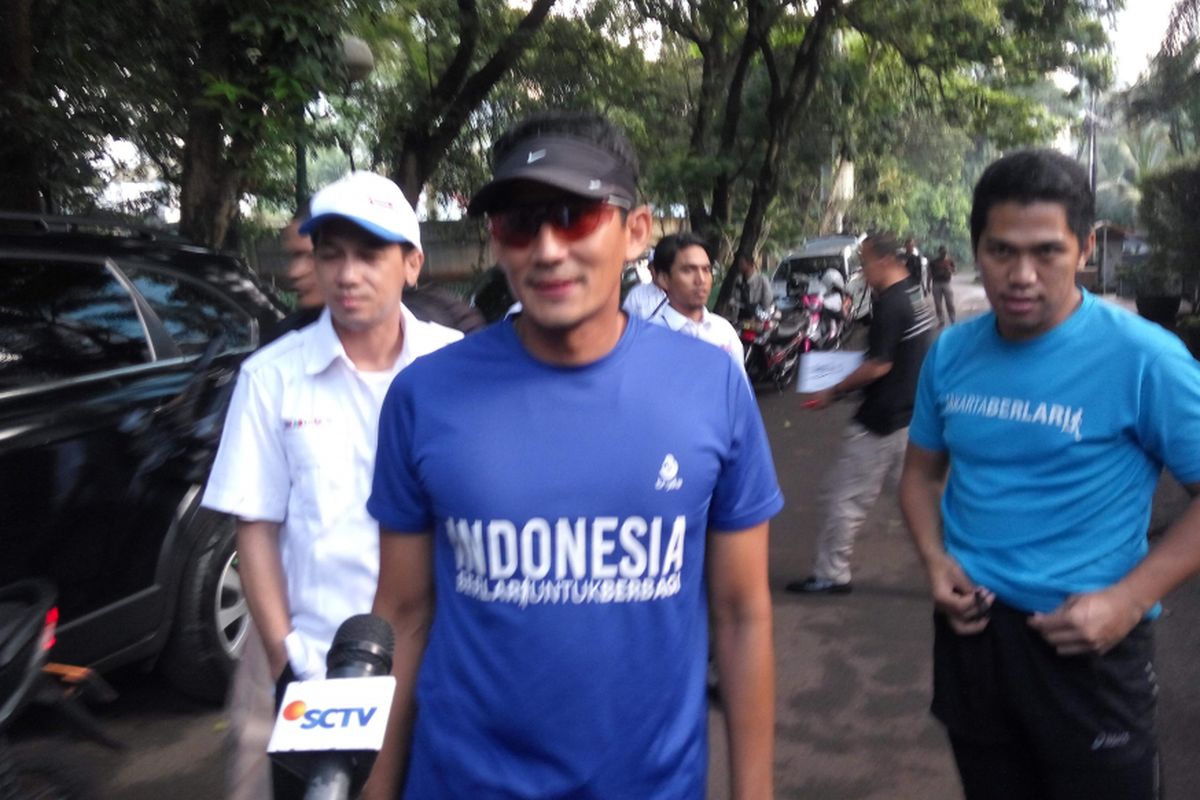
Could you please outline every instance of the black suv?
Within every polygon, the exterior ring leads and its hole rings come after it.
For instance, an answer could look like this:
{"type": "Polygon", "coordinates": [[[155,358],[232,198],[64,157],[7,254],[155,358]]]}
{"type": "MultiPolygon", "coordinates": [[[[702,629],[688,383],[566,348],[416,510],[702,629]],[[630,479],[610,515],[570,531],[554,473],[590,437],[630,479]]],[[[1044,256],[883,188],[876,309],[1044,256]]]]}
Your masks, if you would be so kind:
{"type": "Polygon", "coordinates": [[[200,699],[221,699],[247,630],[247,610],[238,575],[233,527],[229,519],[199,508],[200,495],[211,464],[239,364],[286,311],[282,302],[237,259],[196,247],[165,234],[107,220],[0,214],[0,586],[28,577],[48,578],[57,586],[61,618],[55,659],[105,669],[136,662],[158,663],[175,686],[200,699]]]}

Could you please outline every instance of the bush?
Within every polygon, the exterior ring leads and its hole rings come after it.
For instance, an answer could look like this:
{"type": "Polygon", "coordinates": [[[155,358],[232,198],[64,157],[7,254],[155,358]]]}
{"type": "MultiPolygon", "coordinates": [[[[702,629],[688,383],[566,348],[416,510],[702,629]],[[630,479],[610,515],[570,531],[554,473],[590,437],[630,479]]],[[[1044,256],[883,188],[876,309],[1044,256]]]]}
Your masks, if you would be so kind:
{"type": "Polygon", "coordinates": [[[1181,277],[1192,286],[1200,273],[1200,197],[1200,156],[1193,156],[1172,164],[1143,178],[1141,182],[1142,197],[1138,210],[1139,217],[1153,249],[1147,267],[1154,273],[1181,277]]]}

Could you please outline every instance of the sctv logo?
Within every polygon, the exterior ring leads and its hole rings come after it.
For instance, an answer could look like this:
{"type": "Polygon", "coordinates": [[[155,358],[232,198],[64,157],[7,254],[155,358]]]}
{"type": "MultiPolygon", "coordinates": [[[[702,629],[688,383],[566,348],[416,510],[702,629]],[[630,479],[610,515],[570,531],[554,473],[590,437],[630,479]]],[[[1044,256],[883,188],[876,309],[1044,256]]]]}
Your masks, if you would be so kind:
{"type": "Polygon", "coordinates": [[[306,730],[319,727],[329,729],[350,727],[356,723],[358,727],[366,727],[378,709],[377,707],[366,708],[360,707],[348,708],[310,709],[305,702],[297,700],[290,703],[284,708],[282,716],[287,721],[303,720],[300,728],[306,730]]]}

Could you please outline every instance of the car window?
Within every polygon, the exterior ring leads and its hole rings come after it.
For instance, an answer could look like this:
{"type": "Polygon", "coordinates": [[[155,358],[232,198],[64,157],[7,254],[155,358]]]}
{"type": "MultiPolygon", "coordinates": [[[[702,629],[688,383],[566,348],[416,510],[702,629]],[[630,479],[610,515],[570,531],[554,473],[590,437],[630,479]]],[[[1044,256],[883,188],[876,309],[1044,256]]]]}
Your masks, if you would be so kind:
{"type": "Polygon", "coordinates": [[[184,354],[197,354],[203,351],[208,342],[223,332],[227,337],[226,348],[254,347],[254,325],[251,315],[206,286],[183,277],[149,268],[122,264],[121,268],[145,298],[184,354]]]}
{"type": "Polygon", "coordinates": [[[24,259],[0,260],[0,279],[5,289],[0,294],[0,391],[149,362],[150,352],[143,325],[129,292],[103,264],[24,259]]]}

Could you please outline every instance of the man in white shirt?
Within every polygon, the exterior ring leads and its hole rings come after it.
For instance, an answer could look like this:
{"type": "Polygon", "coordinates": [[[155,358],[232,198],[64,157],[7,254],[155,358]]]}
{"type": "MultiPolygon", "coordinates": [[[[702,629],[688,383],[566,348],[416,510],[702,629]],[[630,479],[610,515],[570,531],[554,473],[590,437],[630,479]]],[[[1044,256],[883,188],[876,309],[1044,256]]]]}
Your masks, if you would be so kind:
{"type": "Polygon", "coordinates": [[[657,283],[665,289],[666,301],[649,317],[649,321],[710,343],[727,352],[744,372],[743,347],[736,331],[727,320],[708,311],[707,304],[713,281],[711,261],[703,239],[691,232],[666,236],[656,246],[652,265],[657,283]]]}
{"type": "Polygon", "coordinates": [[[631,316],[636,316],[643,319],[648,319],[661,309],[666,303],[666,294],[657,282],[657,274],[648,282],[640,283],[632,287],[628,292],[622,304],[622,309],[631,316]]]}
{"type": "MultiPolygon", "coordinates": [[[[243,362],[203,505],[236,516],[241,580],[256,627],[261,634],[273,678],[283,687],[289,680],[323,678],[325,656],[336,628],[349,616],[370,611],[378,577],[378,525],[365,510],[374,466],[379,409],[394,375],[418,357],[461,338],[459,331],[416,319],[401,303],[405,285],[415,281],[423,263],[418,223],[409,203],[394,182],[372,173],[354,173],[315,194],[310,217],[299,229],[315,243],[315,273],[327,306],[317,321],[276,341],[243,362]]],[[[276,797],[292,796],[297,787],[282,788],[283,780],[276,782],[276,797]]]]}

